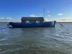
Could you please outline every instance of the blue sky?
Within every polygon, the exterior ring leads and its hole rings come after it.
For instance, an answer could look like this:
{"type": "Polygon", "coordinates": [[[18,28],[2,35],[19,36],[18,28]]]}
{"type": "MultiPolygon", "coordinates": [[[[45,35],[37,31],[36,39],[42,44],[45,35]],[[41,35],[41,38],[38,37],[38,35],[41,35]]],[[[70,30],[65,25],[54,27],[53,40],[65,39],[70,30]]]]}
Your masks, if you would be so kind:
{"type": "Polygon", "coordinates": [[[65,18],[63,19],[67,18],[72,19],[72,0],[0,0],[0,21],[19,21],[20,20],[22,16],[43,16],[43,12],[44,13],[44,17],[49,19],[50,20],[62,19],[65,18]]]}

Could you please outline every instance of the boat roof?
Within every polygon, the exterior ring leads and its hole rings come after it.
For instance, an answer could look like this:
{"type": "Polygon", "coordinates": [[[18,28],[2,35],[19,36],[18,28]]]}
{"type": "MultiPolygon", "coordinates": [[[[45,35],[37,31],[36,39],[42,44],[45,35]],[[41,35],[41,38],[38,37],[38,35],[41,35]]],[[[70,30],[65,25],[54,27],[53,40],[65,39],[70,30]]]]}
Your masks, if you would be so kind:
{"type": "Polygon", "coordinates": [[[39,20],[43,21],[45,19],[42,17],[22,17],[21,20],[38,20],[39,22],[39,20]]]}

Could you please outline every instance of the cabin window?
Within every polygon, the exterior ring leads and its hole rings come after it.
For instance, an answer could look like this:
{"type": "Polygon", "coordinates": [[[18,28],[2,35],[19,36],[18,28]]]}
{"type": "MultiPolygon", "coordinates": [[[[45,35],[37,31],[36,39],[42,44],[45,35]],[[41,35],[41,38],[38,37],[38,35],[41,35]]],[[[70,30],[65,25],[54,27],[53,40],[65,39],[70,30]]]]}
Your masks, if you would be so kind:
{"type": "Polygon", "coordinates": [[[36,23],[40,23],[40,21],[36,21],[36,23]]]}
{"type": "Polygon", "coordinates": [[[29,23],[28,19],[26,22],[27,23],[29,23]]]}

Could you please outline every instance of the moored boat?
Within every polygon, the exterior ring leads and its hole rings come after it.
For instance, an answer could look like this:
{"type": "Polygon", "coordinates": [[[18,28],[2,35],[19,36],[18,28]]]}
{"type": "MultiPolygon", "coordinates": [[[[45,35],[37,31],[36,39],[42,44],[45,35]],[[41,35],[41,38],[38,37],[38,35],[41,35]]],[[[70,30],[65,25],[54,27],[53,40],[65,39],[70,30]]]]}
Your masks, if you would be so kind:
{"type": "Polygon", "coordinates": [[[21,21],[20,23],[10,22],[9,21],[9,26],[15,28],[24,28],[37,27],[55,27],[56,21],[51,21],[45,22],[43,17],[23,17],[22,16],[21,21]]]}

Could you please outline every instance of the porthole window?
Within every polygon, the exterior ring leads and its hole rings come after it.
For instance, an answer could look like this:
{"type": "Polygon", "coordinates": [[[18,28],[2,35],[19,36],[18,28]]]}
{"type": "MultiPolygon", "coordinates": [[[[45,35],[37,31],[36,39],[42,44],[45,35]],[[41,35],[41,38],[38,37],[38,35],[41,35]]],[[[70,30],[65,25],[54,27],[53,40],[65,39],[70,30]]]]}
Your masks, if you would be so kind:
{"type": "Polygon", "coordinates": [[[38,21],[36,21],[36,23],[41,23],[38,21]]]}
{"type": "Polygon", "coordinates": [[[29,23],[28,19],[26,22],[27,23],[29,23]]]}

